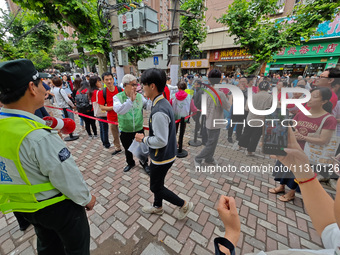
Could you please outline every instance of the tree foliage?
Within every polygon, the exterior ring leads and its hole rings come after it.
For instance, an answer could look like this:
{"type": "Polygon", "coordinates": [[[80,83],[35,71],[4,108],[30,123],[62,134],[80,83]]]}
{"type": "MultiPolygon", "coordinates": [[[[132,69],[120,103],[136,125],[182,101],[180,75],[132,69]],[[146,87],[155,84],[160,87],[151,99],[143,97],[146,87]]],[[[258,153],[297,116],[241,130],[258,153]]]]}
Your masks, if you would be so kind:
{"type": "Polygon", "coordinates": [[[197,56],[200,52],[198,45],[204,42],[207,35],[207,31],[205,27],[205,19],[204,12],[208,9],[204,5],[205,0],[185,0],[181,6],[181,10],[187,11],[194,16],[188,16],[182,15],[180,18],[180,30],[182,34],[180,49],[180,55],[184,56],[186,52],[190,52],[191,56],[197,56]]]}
{"type": "Polygon", "coordinates": [[[3,21],[0,25],[0,57],[4,60],[8,60],[20,58],[27,58],[33,61],[39,71],[51,66],[52,61],[51,50],[55,40],[56,30],[50,25],[36,16],[36,13],[29,11],[23,11],[25,12],[20,12],[16,15],[9,14],[4,12],[2,16],[3,21]]]}
{"type": "MultiPolygon", "coordinates": [[[[41,18],[45,18],[47,21],[55,24],[62,30],[63,26],[71,26],[75,31],[72,38],[77,38],[76,42],[78,46],[86,49],[101,60],[100,72],[106,71],[107,55],[110,50],[110,45],[109,43],[110,39],[106,29],[100,22],[96,10],[97,0],[91,0],[84,1],[80,0],[38,0],[40,1],[32,0],[13,0],[23,8],[33,10],[38,13],[41,18]]],[[[64,36],[68,36],[65,32],[64,36]]]]}
{"type": "Polygon", "coordinates": [[[277,0],[235,0],[229,7],[226,13],[216,21],[228,27],[228,34],[235,37],[235,44],[240,45],[245,48],[253,56],[256,63],[270,62],[274,54],[284,47],[295,45],[300,45],[302,36],[306,41],[315,34],[316,29],[319,24],[327,20],[331,20],[340,5],[340,1],[334,0],[318,0],[308,1],[304,4],[298,5],[294,8],[293,12],[287,17],[294,21],[289,23],[287,19],[274,19],[280,6],[277,6],[277,0]]]}
{"type": "Polygon", "coordinates": [[[132,46],[127,48],[129,61],[131,65],[133,65],[136,69],[138,72],[138,61],[143,60],[153,55],[152,49],[153,49],[157,46],[155,45],[147,44],[149,45],[141,46],[132,46]]]}
{"type": "Polygon", "coordinates": [[[73,52],[74,47],[73,44],[76,43],[72,40],[67,40],[65,41],[64,40],[56,42],[55,47],[53,50],[53,54],[55,55],[57,59],[64,62],[66,61],[70,61],[72,59],[68,56],[73,52]]]}

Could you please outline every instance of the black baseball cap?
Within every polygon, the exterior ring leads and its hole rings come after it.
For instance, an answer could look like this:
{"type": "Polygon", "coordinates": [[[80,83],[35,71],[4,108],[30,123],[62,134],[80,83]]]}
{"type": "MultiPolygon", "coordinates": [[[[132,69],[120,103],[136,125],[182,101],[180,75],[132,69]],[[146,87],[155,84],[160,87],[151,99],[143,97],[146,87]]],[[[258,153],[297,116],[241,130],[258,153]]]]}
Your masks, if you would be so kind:
{"type": "Polygon", "coordinates": [[[31,60],[25,59],[18,59],[15,60],[0,62],[0,91],[5,92],[9,92],[27,86],[29,82],[37,80],[43,78],[48,78],[53,77],[47,73],[39,73],[36,69],[34,65],[31,60]]]}

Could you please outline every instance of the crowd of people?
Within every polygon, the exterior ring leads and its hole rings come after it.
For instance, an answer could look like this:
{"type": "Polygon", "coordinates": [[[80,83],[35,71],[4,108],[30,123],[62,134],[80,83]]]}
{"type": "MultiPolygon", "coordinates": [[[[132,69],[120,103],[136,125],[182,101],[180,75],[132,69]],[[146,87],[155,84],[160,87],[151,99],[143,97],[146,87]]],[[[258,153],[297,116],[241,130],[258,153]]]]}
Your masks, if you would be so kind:
{"type": "MultiPolygon", "coordinates": [[[[182,220],[193,210],[194,204],[181,198],[165,186],[165,177],[175,161],[178,146],[176,136],[177,131],[176,120],[195,113],[192,119],[197,123],[203,135],[203,148],[194,159],[195,168],[205,164],[219,164],[214,157],[219,138],[234,144],[233,134],[236,133],[235,150],[246,150],[246,155],[253,157],[263,132],[262,128],[249,125],[250,120],[264,120],[264,116],[255,115],[248,107],[248,89],[253,95],[253,107],[258,110],[265,110],[271,107],[273,102],[272,90],[276,87],[279,107],[283,96],[287,98],[303,98],[307,96],[299,90],[290,94],[282,94],[282,87],[303,88],[310,92],[311,98],[304,106],[312,115],[306,115],[293,105],[288,105],[289,116],[298,124],[293,128],[288,128],[286,156],[276,156],[276,165],[294,166],[299,165],[304,167],[304,171],[291,167],[289,173],[276,173],[274,177],[281,185],[268,191],[276,194],[285,192],[286,185],[292,190],[278,198],[285,203],[295,198],[295,192],[301,192],[308,213],[316,230],[322,238],[327,249],[324,254],[333,254],[340,247],[339,194],[334,203],[318,181],[328,181],[339,193],[338,173],[330,174],[326,166],[318,177],[309,166],[312,160],[304,151],[304,147],[314,145],[323,146],[329,144],[340,122],[338,97],[340,85],[340,70],[335,68],[327,69],[317,77],[292,79],[289,75],[268,77],[245,76],[240,73],[227,78],[217,69],[212,69],[206,77],[184,75],[175,86],[163,70],[155,69],[146,70],[139,79],[131,74],[124,75],[120,86],[111,72],[103,73],[101,77],[96,75],[71,78],[66,75],[51,77],[37,72],[30,60],[15,60],[0,63],[0,75],[5,78],[0,83],[0,100],[3,105],[0,115],[0,137],[4,144],[0,148],[0,160],[6,168],[6,178],[1,179],[0,190],[7,198],[1,200],[0,208],[2,212],[14,212],[20,224],[22,220],[34,225],[38,240],[38,254],[89,254],[90,231],[85,211],[94,208],[96,198],[90,192],[70,152],[56,132],[46,127],[37,112],[43,113],[44,100],[48,98],[60,108],[62,116],[74,119],[73,111],[77,110],[84,124],[89,139],[94,139],[98,136],[95,116],[99,121],[100,137],[103,147],[107,149],[111,147],[108,131],[113,135],[113,156],[121,153],[124,147],[126,165],[122,171],[127,172],[137,165],[129,148],[134,140],[148,147],[150,160],[138,162],[150,177],[150,189],[154,195],[153,204],[142,207],[142,213],[163,215],[163,199],[178,207],[178,219],[182,220]],[[238,87],[242,92],[245,104],[245,112],[241,115],[233,114],[234,99],[231,90],[215,86],[223,83],[238,87]],[[203,93],[211,95],[207,100],[207,112],[205,116],[200,113],[203,93]],[[149,131],[146,136],[143,126],[145,109],[149,112],[149,131]],[[216,125],[215,120],[227,118],[231,122],[216,125]],[[227,129],[228,136],[220,138],[221,129],[227,129]],[[231,123],[239,122],[236,127],[231,123]]],[[[221,195],[217,209],[226,229],[225,236],[215,240],[216,254],[233,254],[240,235],[240,223],[234,198],[221,195]]],[[[340,149],[333,150],[333,156],[339,155],[340,149]]]]}

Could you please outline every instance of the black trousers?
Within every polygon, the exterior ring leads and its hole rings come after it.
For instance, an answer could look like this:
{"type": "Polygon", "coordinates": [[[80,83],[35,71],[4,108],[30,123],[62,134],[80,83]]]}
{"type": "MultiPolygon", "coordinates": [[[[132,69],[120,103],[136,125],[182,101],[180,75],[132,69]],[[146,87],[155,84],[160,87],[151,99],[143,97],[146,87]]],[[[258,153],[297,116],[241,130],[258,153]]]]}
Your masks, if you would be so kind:
{"type": "Polygon", "coordinates": [[[120,139],[125,151],[126,160],[127,164],[132,166],[135,165],[135,162],[133,158],[133,155],[128,149],[132,143],[135,137],[136,133],[143,133],[144,135],[144,129],[143,129],[136,132],[125,132],[121,131],[120,138],[120,139]]]}
{"type": "Polygon", "coordinates": [[[262,134],[262,127],[251,127],[247,125],[245,126],[244,132],[239,139],[239,141],[238,145],[247,149],[248,152],[255,152],[257,146],[259,141],[262,134]]]}
{"type": "Polygon", "coordinates": [[[68,199],[45,208],[33,213],[19,213],[34,226],[37,237],[37,250],[39,255],[90,255],[90,231],[87,216],[84,207],[76,204],[68,199]]]}
{"type": "Polygon", "coordinates": [[[244,112],[246,113],[243,115],[232,115],[231,120],[232,120],[232,124],[228,129],[228,138],[231,138],[236,124],[234,123],[237,122],[242,124],[237,124],[236,129],[236,140],[239,140],[240,136],[241,138],[243,128],[246,127],[243,125],[243,121],[246,120],[248,112],[244,112]]]}
{"type": "Polygon", "coordinates": [[[18,222],[20,228],[23,227],[24,227],[30,224],[23,216],[20,212],[14,212],[14,214],[18,222]]]}
{"type": "Polygon", "coordinates": [[[171,191],[164,186],[165,178],[166,175],[168,171],[171,167],[173,163],[173,162],[168,163],[163,165],[156,165],[151,162],[150,167],[150,189],[154,194],[154,201],[153,206],[156,207],[162,207],[162,203],[163,199],[169,202],[174,205],[182,207],[184,204],[184,200],[179,197],[171,191]]]}
{"type": "MultiPolygon", "coordinates": [[[[97,133],[96,120],[82,116],[83,119],[85,123],[85,128],[89,136],[92,136],[91,129],[92,127],[93,134],[96,135],[97,135],[97,133]]],[[[87,113],[84,113],[84,114],[89,116],[94,117],[94,113],[95,112],[91,111],[87,113]]]]}

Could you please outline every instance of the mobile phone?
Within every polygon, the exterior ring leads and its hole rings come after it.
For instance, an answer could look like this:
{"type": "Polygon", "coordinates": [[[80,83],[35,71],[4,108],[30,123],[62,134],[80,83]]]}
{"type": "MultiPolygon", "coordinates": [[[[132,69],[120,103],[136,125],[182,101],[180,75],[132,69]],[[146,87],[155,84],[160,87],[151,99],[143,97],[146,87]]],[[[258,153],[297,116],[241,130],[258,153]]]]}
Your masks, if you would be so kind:
{"type": "Polygon", "coordinates": [[[264,121],[263,140],[263,153],[273,155],[281,155],[285,156],[286,154],[283,148],[287,148],[288,142],[288,127],[289,123],[285,121],[283,126],[282,122],[288,114],[284,116],[281,113],[281,108],[277,108],[272,114],[266,116],[264,121]]]}

